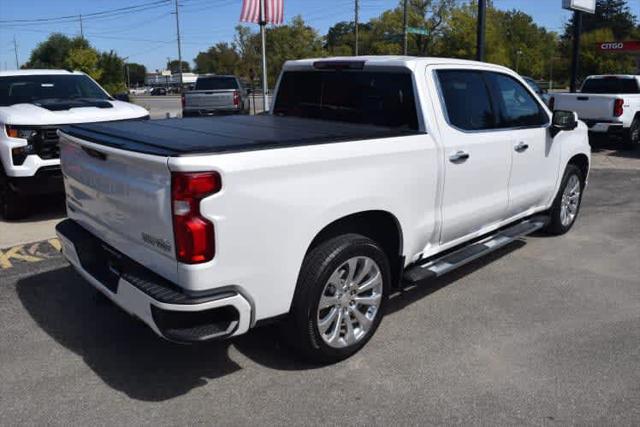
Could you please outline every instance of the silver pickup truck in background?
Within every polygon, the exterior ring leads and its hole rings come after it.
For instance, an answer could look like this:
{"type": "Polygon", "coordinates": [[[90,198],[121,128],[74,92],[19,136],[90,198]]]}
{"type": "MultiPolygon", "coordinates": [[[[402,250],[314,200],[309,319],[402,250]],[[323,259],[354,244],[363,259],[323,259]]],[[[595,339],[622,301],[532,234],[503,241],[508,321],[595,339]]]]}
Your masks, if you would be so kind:
{"type": "Polygon", "coordinates": [[[194,90],[186,92],[182,94],[182,103],[183,117],[207,115],[219,113],[246,113],[249,109],[248,90],[243,87],[239,79],[235,76],[223,75],[206,75],[198,77],[194,90]]]}

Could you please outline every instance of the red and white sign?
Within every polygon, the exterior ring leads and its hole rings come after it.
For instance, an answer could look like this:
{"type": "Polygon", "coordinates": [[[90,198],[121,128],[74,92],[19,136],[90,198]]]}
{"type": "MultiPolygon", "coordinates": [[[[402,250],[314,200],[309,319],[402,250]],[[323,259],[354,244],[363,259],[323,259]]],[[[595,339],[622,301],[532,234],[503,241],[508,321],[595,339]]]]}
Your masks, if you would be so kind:
{"type": "Polygon", "coordinates": [[[284,0],[243,0],[240,20],[241,22],[260,23],[260,11],[261,7],[259,3],[264,2],[265,17],[264,21],[267,23],[276,24],[282,24],[284,20],[284,0]]]}
{"type": "Polygon", "coordinates": [[[622,42],[602,42],[597,44],[599,51],[608,52],[629,52],[640,51],[640,41],[626,41],[622,42]]]}

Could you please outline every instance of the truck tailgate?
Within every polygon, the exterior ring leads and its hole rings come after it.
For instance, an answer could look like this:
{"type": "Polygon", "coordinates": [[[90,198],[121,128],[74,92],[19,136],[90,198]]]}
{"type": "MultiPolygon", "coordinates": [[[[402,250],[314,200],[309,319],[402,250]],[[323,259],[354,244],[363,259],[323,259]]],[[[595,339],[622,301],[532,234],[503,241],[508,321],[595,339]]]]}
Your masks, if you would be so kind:
{"type": "Polygon", "coordinates": [[[234,108],[234,94],[235,90],[211,90],[209,91],[194,91],[185,93],[185,107],[190,108],[207,110],[208,109],[230,109],[234,108]]]}
{"type": "Polygon", "coordinates": [[[611,95],[589,94],[579,94],[567,93],[555,95],[555,109],[562,110],[574,111],[578,113],[578,117],[582,120],[613,120],[614,103],[617,96],[611,95]]]}
{"type": "Polygon", "coordinates": [[[167,157],[137,153],[97,144],[60,132],[61,163],[65,182],[68,216],[109,245],[172,281],[176,281],[177,265],[175,256],[171,207],[171,175],[167,165],[167,157]]]}

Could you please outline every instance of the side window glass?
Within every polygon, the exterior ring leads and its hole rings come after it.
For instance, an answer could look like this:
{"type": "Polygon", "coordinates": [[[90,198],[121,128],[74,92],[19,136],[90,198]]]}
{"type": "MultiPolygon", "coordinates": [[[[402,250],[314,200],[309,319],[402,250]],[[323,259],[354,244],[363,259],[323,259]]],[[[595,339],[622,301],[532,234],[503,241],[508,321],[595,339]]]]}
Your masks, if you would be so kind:
{"type": "Polygon", "coordinates": [[[448,118],[450,124],[460,129],[473,131],[495,128],[495,115],[489,98],[489,94],[482,72],[462,70],[437,70],[437,75],[442,93],[448,118]]]}
{"type": "Polygon", "coordinates": [[[497,73],[488,73],[493,84],[493,92],[501,110],[499,127],[505,128],[529,126],[540,126],[548,123],[548,118],[534,97],[520,82],[509,76],[497,73]]]}

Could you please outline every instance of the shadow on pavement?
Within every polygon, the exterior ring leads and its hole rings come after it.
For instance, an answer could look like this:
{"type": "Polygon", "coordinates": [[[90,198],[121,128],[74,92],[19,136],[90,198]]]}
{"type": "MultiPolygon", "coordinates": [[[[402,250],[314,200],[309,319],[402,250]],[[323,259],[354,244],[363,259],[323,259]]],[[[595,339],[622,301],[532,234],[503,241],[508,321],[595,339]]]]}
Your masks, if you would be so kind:
{"type": "Polygon", "coordinates": [[[65,196],[64,195],[47,195],[36,197],[30,197],[26,199],[28,206],[28,214],[24,219],[7,221],[9,220],[0,219],[2,221],[14,224],[26,223],[49,220],[62,218],[66,216],[65,196]]]}
{"type": "Polygon", "coordinates": [[[608,156],[636,159],[640,159],[640,148],[631,149],[626,147],[624,141],[620,138],[610,137],[606,135],[597,135],[589,134],[589,142],[592,149],[592,153],[602,153],[608,156]]]}
{"type": "MultiPolygon", "coordinates": [[[[162,401],[182,395],[199,386],[243,368],[228,356],[230,345],[257,364],[279,370],[301,370],[318,368],[298,360],[289,348],[281,343],[278,325],[272,325],[254,329],[247,334],[232,340],[187,346],[170,343],[156,336],[147,326],[128,315],[96,292],[69,266],[21,279],[16,286],[20,301],[37,324],[58,343],[82,357],[84,361],[105,383],[135,399],[146,401],[162,401]]],[[[519,248],[526,243],[518,242],[469,264],[429,285],[396,293],[387,304],[387,312],[395,312],[444,287],[489,263],[519,248]]]]}

